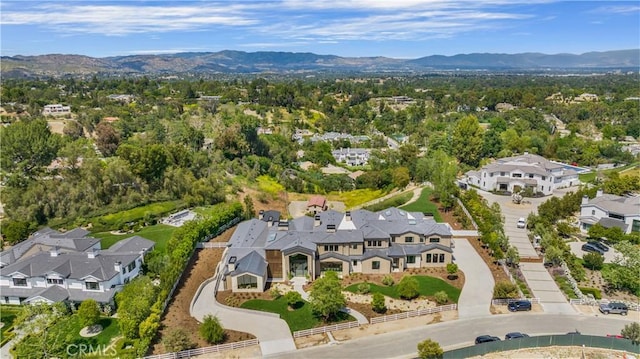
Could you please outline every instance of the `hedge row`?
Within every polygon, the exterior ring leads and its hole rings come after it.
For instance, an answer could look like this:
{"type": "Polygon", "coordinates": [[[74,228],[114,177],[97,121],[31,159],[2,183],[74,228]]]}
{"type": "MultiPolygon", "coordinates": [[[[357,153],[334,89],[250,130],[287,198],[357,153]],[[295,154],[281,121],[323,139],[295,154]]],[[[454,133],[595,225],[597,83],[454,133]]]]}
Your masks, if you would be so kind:
{"type": "Polygon", "coordinates": [[[149,316],[140,323],[139,338],[134,342],[138,356],[145,356],[160,325],[161,316],[165,300],[167,300],[173,286],[184,270],[196,247],[197,243],[218,233],[219,229],[236,218],[242,216],[243,208],[240,203],[236,202],[230,204],[220,204],[212,215],[205,219],[197,221],[189,221],[175,231],[167,244],[169,260],[167,265],[160,275],[159,293],[149,316]]]}
{"type": "Polygon", "coordinates": [[[496,260],[504,259],[504,253],[508,246],[508,241],[504,233],[504,230],[500,206],[496,202],[489,206],[486,200],[479,195],[475,190],[471,189],[465,192],[459,197],[473,218],[478,226],[478,230],[480,233],[480,240],[491,249],[493,255],[496,260]]]}

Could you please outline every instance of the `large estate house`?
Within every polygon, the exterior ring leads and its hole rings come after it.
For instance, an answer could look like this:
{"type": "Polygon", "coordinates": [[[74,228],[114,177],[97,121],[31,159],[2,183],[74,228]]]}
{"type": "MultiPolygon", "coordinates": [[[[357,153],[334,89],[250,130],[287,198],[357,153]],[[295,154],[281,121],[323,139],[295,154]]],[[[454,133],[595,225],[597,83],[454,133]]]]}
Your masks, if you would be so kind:
{"type": "Polygon", "coordinates": [[[405,271],[410,268],[441,267],[452,262],[451,231],[449,224],[435,222],[433,218],[418,212],[407,212],[394,207],[378,212],[363,210],[348,211],[344,213],[332,210],[317,213],[314,217],[303,216],[289,221],[280,220],[278,211],[261,212],[258,219],[252,219],[240,223],[230,239],[228,248],[222,261],[224,265],[220,289],[244,292],[262,292],[267,282],[279,282],[293,276],[299,276],[315,279],[327,271],[335,271],[341,276],[353,273],[380,274],[405,271]]]}
{"type": "Polygon", "coordinates": [[[49,228],[45,228],[36,232],[26,240],[0,253],[0,303],[5,304],[53,303],[62,301],[73,302],[81,302],[87,299],[93,299],[102,304],[113,304],[114,295],[128,282],[139,275],[145,254],[154,248],[155,243],[138,235],[119,241],[108,249],[102,251],[100,239],[89,237],[86,230],[79,228],[63,233],[49,228]]]}
{"type": "Polygon", "coordinates": [[[580,229],[585,232],[593,225],[597,223],[606,228],[618,227],[626,234],[633,232],[640,232],[640,196],[619,196],[611,194],[604,194],[600,189],[592,200],[585,196],[582,200],[579,221],[580,229]]]}
{"type": "Polygon", "coordinates": [[[466,175],[468,184],[476,186],[486,191],[501,191],[516,192],[529,188],[535,193],[539,192],[545,195],[551,195],[555,189],[570,187],[579,185],[578,172],[566,165],[550,161],[539,155],[525,153],[523,155],[499,159],[487,165],[476,171],[468,171],[466,175]]]}
{"type": "Polygon", "coordinates": [[[331,151],[335,161],[341,163],[345,163],[350,166],[362,166],[367,164],[370,156],[370,150],[363,148],[339,148],[341,149],[331,151]]]}

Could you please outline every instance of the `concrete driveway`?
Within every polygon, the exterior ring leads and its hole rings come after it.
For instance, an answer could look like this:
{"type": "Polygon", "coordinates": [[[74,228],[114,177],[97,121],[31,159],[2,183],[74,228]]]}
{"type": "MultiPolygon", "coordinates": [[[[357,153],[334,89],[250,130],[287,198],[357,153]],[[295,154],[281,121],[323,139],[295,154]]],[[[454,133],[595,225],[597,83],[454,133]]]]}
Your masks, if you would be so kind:
{"type": "MultiPolygon", "coordinates": [[[[578,257],[582,259],[585,254],[589,253],[582,250],[581,246],[587,242],[568,242],[572,253],[578,257]]],[[[619,254],[613,247],[609,246],[609,251],[604,253],[605,263],[612,263],[619,254]]]]}
{"type": "Polygon", "coordinates": [[[204,285],[198,295],[194,300],[191,309],[191,315],[201,322],[206,315],[212,315],[217,316],[224,328],[243,332],[247,332],[256,336],[259,342],[261,350],[263,356],[273,354],[283,353],[295,351],[296,347],[291,333],[287,323],[276,314],[228,307],[217,302],[215,298],[215,289],[216,281],[210,281],[204,285]]]}
{"type": "Polygon", "coordinates": [[[458,314],[460,319],[485,316],[491,316],[490,307],[493,294],[494,281],[491,272],[484,261],[466,238],[455,238],[454,241],[455,246],[453,255],[456,263],[465,276],[465,283],[460,295],[458,303],[458,314]]]}
{"type": "MultiPolygon", "coordinates": [[[[495,195],[489,192],[477,190],[490,204],[497,203],[500,205],[502,213],[505,219],[504,224],[504,230],[510,244],[517,248],[521,257],[538,258],[539,257],[528,237],[528,229],[517,228],[517,220],[522,217],[526,219],[530,213],[537,213],[537,209],[540,204],[546,201],[550,197],[536,198],[526,198],[525,203],[519,204],[513,204],[511,196],[503,196],[495,195]]],[[[575,312],[574,308],[568,303],[564,295],[555,282],[542,263],[526,263],[520,262],[520,268],[522,273],[532,292],[533,297],[539,297],[545,312],[562,313],[570,314],[575,312]]],[[[558,196],[563,196],[566,190],[557,193],[558,196]]]]}

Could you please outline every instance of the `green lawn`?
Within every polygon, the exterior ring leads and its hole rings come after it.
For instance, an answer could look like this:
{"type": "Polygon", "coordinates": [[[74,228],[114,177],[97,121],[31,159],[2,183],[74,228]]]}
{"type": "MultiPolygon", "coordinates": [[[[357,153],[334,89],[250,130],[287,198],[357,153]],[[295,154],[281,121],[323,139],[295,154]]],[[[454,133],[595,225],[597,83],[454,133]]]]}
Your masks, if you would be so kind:
{"type": "Polygon", "coordinates": [[[344,202],[347,209],[351,208],[381,197],[385,194],[382,190],[364,189],[357,189],[355,190],[341,193],[333,192],[327,195],[327,199],[331,201],[339,201],[344,202]]]}
{"type": "Polygon", "coordinates": [[[380,211],[392,207],[399,207],[404,204],[408,202],[413,196],[413,192],[409,192],[394,196],[383,201],[364,207],[364,209],[374,212],[380,211]]]}
{"type": "Polygon", "coordinates": [[[102,231],[118,229],[124,223],[135,222],[143,219],[147,213],[157,217],[158,218],[165,215],[183,208],[184,204],[181,200],[175,200],[173,201],[157,202],[127,210],[109,214],[91,219],[92,222],[95,228],[102,231]]]}
{"type": "Polygon", "coordinates": [[[430,198],[433,191],[430,187],[425,187],[422,191],[420,196],[417,201],[401,207],[400,208],[407,211],[412,212],[433,213],[434,219],[438,222],[444,222],[439,212],[436,204],[430,201],[430,198]]]}
{"type": "Polygon", "coordinates": [[[163,253],[166,252],[167,241],[170,239],[173,233],[178,228],[163,224],[156,224],[156,225],[145,227],[139,231],[131,234],[117,235],[106,232],[92,233],[91,235],[102,240],[102,249],[107,249],[120,240],[136,235],[146,238],[155,242],[156,244],[155,250],[163,253]]]}
{"type": "MultiPolygon", "coordinates": [[[[281,319],[286,321],[292,333],[293,332],[316,327],[322,324],[321,320],[314,316],[312,312],[311,306],[308,302],[304,302],[302,306],[294,310],[289,310],[286,299],[283,296],[274,300],[267,300],[255,299],[244,302],[241,306],[242,308],[262,311],[280,314],[281,319]]],[[[347,314],[340,312],[337,322],[354,319],[347,314]]]]}
{"type": "Polygon", "coordinates": [[[2,306],[0,309],[0,321],[4,324],[0,332],[0,341],[1,345],[5,345],[5,341],[10,341],[12,334],[9,333],[12,332],[13,327],[13,323],[18,315],[22,309],[19,307],[2,306]]]}
{"type": "MultiPolygon", "coordinates": [[[[91,357],[99,356],[108,352],[102,353],[100,349],[107,347],[112,339],[120,335],[117,319],[104,317],[99,320],[99,324],[103,326],[103,331],[99,334],[93,337],[85,338],[80,336],[79,332],[83,327],[77,314],[60,319],[60,320],[47,330],[47,338],[51,338],[53,347],[56,353],[50,353],[54,356],[65,356],[67,348],[75,349],[80,347],[91,348],[96,348],[96,355],[91,357]]],[[[27,337],[21,342],[23,347],[37,346],[36,338],[31,337],[27,337]]],[[[20,350],[16,354],[20,355],[20,350]]]]}
{"type": "MultiPolygon", "coordinates": [[[[628,175],[638,174],[639,173],[633,170],[630,170],[639,165],[638,163],[634,163],[629,165],[622,167],[602,171],[602,173],[606,175],[606,174],[614,172],[622,172],[628,170],[625,174],[628,175]]],[[[584,183],[588,182],[590,183],[594,181],[596,177],[597,173],[596,171],[591,171],[593,172],[583,174],[579,174],[579,179],[584,183]]]]}
{"type": "MultiPolygon", "coordinates": [[[[412,276],[417,279],[419,286],[418,290],[421,296],[432,296],[437,292],[444,291],[452,302],[457,303],[461,290],[447,283],[443,279],[427,276],[412,276]]],[[[401,299],[397,291],[397,285],[387,286],[370,283],[370,292],[372,293],[379,292],[386,296],[396,299],[401,299]]],[[[355,283],[345,288],[345,290],[355,293],[358,293],[358,285],[361,283],[355,283]]]]}

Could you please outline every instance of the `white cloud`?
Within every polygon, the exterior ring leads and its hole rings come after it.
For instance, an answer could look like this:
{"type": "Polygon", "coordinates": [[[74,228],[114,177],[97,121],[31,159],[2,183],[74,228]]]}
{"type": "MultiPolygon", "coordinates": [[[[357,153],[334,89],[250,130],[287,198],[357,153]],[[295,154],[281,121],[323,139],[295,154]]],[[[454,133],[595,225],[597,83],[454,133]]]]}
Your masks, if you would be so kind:
{"type": "Polygon", "coordinates": [[[589,12],[591,13],[600,14],[604,13],[615,14],[633,14],[637,15],[640,11],[640,5],[633,4],[635,5],[612,5],[599,7],[589,12]]]}

